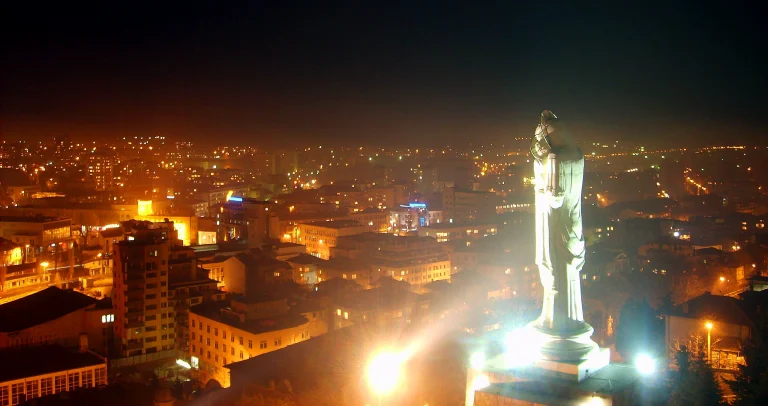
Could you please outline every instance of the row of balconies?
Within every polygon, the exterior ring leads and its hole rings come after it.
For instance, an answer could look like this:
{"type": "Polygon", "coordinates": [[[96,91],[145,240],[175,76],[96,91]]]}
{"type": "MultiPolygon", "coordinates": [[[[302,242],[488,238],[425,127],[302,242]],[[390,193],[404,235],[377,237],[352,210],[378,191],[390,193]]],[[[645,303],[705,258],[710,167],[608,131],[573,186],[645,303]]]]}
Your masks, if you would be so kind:
{"type": "Polygon", "coordinates": [[[146,324],[141,319],[137,318],[132,318],[134,319],[128,319],[125,324],[126,328],[137,328],[142,327],[146,324]]]}
{"type": "Polygon", "coordinates": [[[129,340],[126,344],[127,349],[130,350],[134,350],[143,348],[144,344],[141,340],[129,340]]]}

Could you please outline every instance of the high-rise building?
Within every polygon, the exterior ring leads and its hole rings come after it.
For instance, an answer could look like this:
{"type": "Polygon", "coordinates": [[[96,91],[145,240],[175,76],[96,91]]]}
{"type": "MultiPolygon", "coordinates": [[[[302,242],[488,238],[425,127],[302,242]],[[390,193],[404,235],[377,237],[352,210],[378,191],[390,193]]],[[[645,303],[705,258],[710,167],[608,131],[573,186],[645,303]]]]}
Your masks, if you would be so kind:
{"type": "Polygon", "coordinates": [[[116,245],[113,300],[115,319],[114,332],[118,351],[123,357],[148,354],[173,349],[175,340],[174,327],[174,308],[168,306],[168,265],[172,244],[180,244],[174,235],[173,223],[162,223],[147,226],[145,230],[134,233],[133,240],[120,241],[116,245]]]}
{"type": "Polygon", "coordinates": [[[113,185],[113,173],[114,157],[110,154],[106,152],[98,152],[88,156],[88,176],[94,184],[96,190],[102,191],[111,189],[113,185]]]}
{"type": "Polygon", "coordinates": [[[449,223],[459,223],[471,220],[481,220],[485,217],[495,215],[496,209],[500,202],[499,196],[492,192],[473,191],[451,187],[445,187],[441,194],[444,213],[444,220],[446,216],[449,223]]]}

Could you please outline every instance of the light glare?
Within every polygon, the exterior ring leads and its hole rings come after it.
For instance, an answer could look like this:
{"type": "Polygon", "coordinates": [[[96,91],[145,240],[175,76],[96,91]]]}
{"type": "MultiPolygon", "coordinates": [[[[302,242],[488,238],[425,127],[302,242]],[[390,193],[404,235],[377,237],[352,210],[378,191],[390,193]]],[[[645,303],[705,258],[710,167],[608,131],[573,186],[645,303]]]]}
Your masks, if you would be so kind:
{"type": "Polygon", "coordinates": [[[402,362],[400,355],[390,352],[383,352],[374,356],[369,364],[367,373],[369,384],[376,394],[383,395],[392,392],[400,380],[402,362]]]}
{"type": "Polygon", "coordinates": [[[544,338],[527,329],[518,329],[509,334],[506,341],[506,350],[504,354],[504,360],[507,367],[517,367],[529,365],[540,358],[540,349],[544,338]]]}
{"type": "Polygon", "coordinates": [[[581,404],[584,406],[601,406],[605,404],[605,403],[602,398],[594,396],[585,402],[581,404]]]}
{"type": "Polygon", "coordinates": [[[639,372],[643,375],[649,375],[655,372],[656,368],[655,360],[647,354],[642,354],[637,357],[635,362],[635,366],[639,372]]]}
{"type": "Polygon", "coordinates": [[[480,369],[484,367],[485,363],[485,354],[482,352],[475,352],[477,353],[473,353],[470,357],[470,366],[474,369],[480,369]]]}
{"type": "Polygon", "coordinates": [[[476,376],[473,380],[472,386],[473,390],[479,390],[487,387],[490,386],[490,381],[488,376],[484,374],[479,374],[481,375],[476,376]]]}

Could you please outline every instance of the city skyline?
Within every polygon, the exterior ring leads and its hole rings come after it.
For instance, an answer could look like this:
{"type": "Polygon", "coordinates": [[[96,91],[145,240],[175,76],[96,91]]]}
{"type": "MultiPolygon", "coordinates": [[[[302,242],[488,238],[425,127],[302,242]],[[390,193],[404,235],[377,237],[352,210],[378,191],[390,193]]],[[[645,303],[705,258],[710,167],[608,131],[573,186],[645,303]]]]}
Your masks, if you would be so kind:
{"type": "Polygon", "coordinates": [[[671,138],[682,140],[727,138],[747,142],[759,141],[765,125],[746,123],[766,112],[760,97],[766,82],[760,79],[761,55],[754,51],[763,29],[756,14],[734,5],[724,9],[692,4],[615,8],[497,4],[480,8],[463,8],[454,4],[388,5],[377,8],[338,3],[330,5],[304,6],[262,5],[216,7],[188,6],[184,10],[170,6],[122,8],[115,7],[30,10],[19,4],[6,15],[36,16],[6,25],[4,34],[18,39],[8,48],[0,135],[3,139],[40,138],[63,135],[107,141],[122,136],[162,135],[202,143],[225,139],[237,144],[306,143],[322,138],[345,144],[392,142],[461,143],[468,139],[498,143],[533,132],[528,121],[545,107],[560,112],[582,136],[662,142],[671,138]]]}
{"type": "Polygon", "coordinates": [[[764,68],[765,23],[752,7],[685,2],[599,5],[507,2],[251,2],[237,3],[3,4],[0,104],[0,366],[0,405],[85,404],[96,406],[221,405],[260,406],[373,405],[604,404],[768,405],[762,377],[768,376],[768,160],[764,68]]]}

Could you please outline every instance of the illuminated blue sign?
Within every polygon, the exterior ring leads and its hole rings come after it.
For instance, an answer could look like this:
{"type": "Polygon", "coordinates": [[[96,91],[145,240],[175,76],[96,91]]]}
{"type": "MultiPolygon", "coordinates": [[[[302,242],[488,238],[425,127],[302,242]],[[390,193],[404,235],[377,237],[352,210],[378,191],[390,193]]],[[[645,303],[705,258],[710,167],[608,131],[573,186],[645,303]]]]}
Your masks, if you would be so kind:
{"type": "Polygon", "coordinates": [[[237,202],[242,202],[243,200],[243,198],[241,197],[233,197],[235,196],[228,198],[228,201],[237,202]]]}
{"type": "Polygon", "coordinates": [[[411,202],[413,203],[409,203],[408,207],[413,208],[425,208],[427,207],[425,203],[419,203],[411,202]]]}

